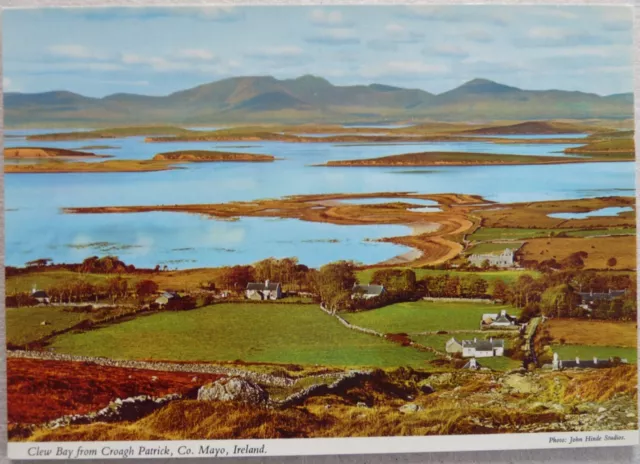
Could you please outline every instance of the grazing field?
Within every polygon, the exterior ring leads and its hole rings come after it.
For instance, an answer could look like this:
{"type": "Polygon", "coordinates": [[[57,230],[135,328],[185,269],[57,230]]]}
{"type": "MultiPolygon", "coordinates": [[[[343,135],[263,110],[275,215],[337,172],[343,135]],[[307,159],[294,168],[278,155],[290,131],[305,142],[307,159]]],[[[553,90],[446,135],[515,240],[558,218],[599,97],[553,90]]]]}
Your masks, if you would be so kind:
{"type": "MultiPolygon", "coordinates": [[[[78,279],[94,285],[103,284],[109,279],[115,277],[115,274],[101,274],[83,273],[66,270],[48,270],[44,271],[31,272],[19,275],[11,276],[6,278],[6,294],[10,295],[17,292],[31,292],[34,285],[41,290],[46,290],[53,287],[68,283],[69,281],[78,279]]],[[[145,277],[133,274],[117,274],[122,277],[129,280],[129,285],[133,285],[136,281],[145,277]]]]}
{"type": "Polygon", "coordinates": [[[54,361],[8,358],[7,363],[8,417],[10,423],[40,423],[70,414],[84,414],[101,409],[117,398],[124,398],[140,395],[162,396],[171,393],[185,393],[193,388],[221,377],[213,374],[196,374],[180,372],[168,372],[100,366],[77,362],[54,361]]]}
{"type": "Polygon", "coordinates": [[[604,346],[578,345],[551,345],[552,351],[557,352],[561,360],[571,360],[577,357],[584,360],[589,360],[596,356],[599,359],[607,359],[610,357],[617,357],[626,359],[630,363],[637,363],[637,348],[626,347],[604,346]]]}
{"type": "Polygon", "coordinates": [[[638,336],[637,335],[637,324],[633,322],[601,321],[592,321],[576,319],[552,319],[544,324],[549,330],[551,336],[556,344],[562,339],[567,344],[602,346],[637,347],[638,336]]]}
{"type": "Polygon", "coordinates": [[[7,343],[14,345],[23,345],[34,342],[48,336],[55,331],[64,330],[91,318],[88,314],[84,313],[67,311],[63,308],[57,307],[51,307],[39,306],[35,307],[13,308],[6,309],[7,343]],[[40,325],[44,320],[50,325],[40,325]]]}
{"type": "Polygon", "coordinates": [[[525,260],[535,260],[539,262],[553,258],[560,261],[573,253],[583,251],[588,253],[588,257],[584,261],[586,269],[605,269],[610,268],[606,262],[611,258],[616,258],[618,264],[612,269],[636,269],[636,236],[616,236],[614,237],[574,238],[561,238],[533,239],[529,241],[521,248],[520,252],[525,260]]]}
{"type": "Polygon", "coordinates": [[[616,228],[618,227],[606,228],[577,230],[567,229],[538,229],[516,228],[483,228],[478,229],[471,235],[467,238],[472,241],[509,240],[517,240],[522,239],[547,237],[559,234],[563,234],[572,237],[604,236],[609,235],[635,235],[637,229],[633,228],[616,228]]]}
{"type": "Polygon", "coordinates": [[[485,243],[479,244],[466,251],[465,254],[499,254],[506,249],[516,250],[522,246],[523,242],[511,242],[507,243],[485,243]]]}
{"type": "Polygon", "coordinates": [[[426,331],[469,330],[479,330],[482,314],[489,313],[498,313],[505,308],[509,314],[517,315],[517,310],[509,306],[496,305],[480,303],[454,302],[448,303],[419,301],[413,302],[399,303],[373,310],[345,315],[345,319],[354,324],[364,327],[370,328],[383,333],[417,333],[426,331]]]}
{"type": "Polygon", "coordinates": [[[313,364],[332,366],[377,366],[381,367],[404,366],[421,367],[434,355],[397,345],[389,341],[347,329],[334,318],[324,313],[315,305],[275,304],[238,304],[215,305],[191,311],[159,313],[83,333],[61,335],[53,341],[52,347],[56,352],[92,356],[100,356],[123,359],[138,359],[188,361],[233,361],[287,363],[306,365],[313,364]]]}
{"type": "MultiPolygon", "coordinates": [[[[422,269],[414,269],[417,279],[422,279],[428,276],[430,277],[447,274],[451,276],[465,277],[476,276],[483,278],[489,283],[489,291],[491,291],[493,282],[499,279],[507,283],[515,282],[520,275],[529,275],[535,278],[541,275],[536,271],[509,270],[493,271],[471,272],[452,270],[422,269]]],[[[374,272],[378,269],[372,268],[357,271],[356,277],[360,283],[372,282],[374,272]]]]}

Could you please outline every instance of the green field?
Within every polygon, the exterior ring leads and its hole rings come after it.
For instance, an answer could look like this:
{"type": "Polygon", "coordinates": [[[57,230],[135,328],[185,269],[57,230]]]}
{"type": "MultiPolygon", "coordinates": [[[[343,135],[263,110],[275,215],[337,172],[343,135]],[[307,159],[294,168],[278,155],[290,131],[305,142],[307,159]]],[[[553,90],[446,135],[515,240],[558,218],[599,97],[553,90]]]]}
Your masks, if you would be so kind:
{"type": "MultiPolygon", "coordinates": [[[[489,282],[489,291],[492,287],[492,282],[499,279],[507,283],[515,282],[520,275],[529,275],[536,278],[541,274],[535,271],[504,270],[498,271],[483,271],[471,272],[452,270],[420,269],[414,269],[417,279],[422,279],[428,276],[434,276],[447,274],[453,276],[457,276],[462,278],[466,277],[475,276],[481,277],[489,282]]],[[[375,268],[360,270],[355,274],[360,283],[368,283],[372,281],[373,275],[376,270],[375,268]]]]}
{"type": "Polygon", "coordinates": [[[380,338],[347,329],[335,319],[324,313],[316,305],[266,304],[221,304],[190,311],[159,313],[83,333],[61,335],[54,340],[52,347],[56,352],[92,356],[100,356],[124,359],[143,359],[185,361],[235,361],[310,364],[338,366],[375,366],[382,367],[405,366],[422,367],[434,355],[398,345],[380,338]]]}
{"type": "Polygon", "coordinates": [[[581,345],[552,345],[552,351],[557,352],[561,360],[571,360],[576,357],[580,357],[580,359],[589,360],[596,356],[599,359],[607,359],[610,357],[618,357],[627,359],[631,363],[637,363],[637,348],[632,347],[599,346],[581,345]]]}
{"type": "MultiPolygon", "coordinates": [[[[10,295],[17,292],[30,292],[34,285],[39,289],[47,290],[52,287],[67,283],[71,280],[79,279],[94,285],[103,283],[116,276],[113,274],[101,274],[81,273],[65,270],[48,270],[44,272],[30,272],[29,274],[6,277],[6,294],[10,295]]],[[[131,285],[140,278],[137,276],[122,274],[121,277],[129,280],[131,285]]]]}
{"type": "Polygon", "coordinates": [[[18,345],[22,345],[36,341],[45,337],[53,332],[69,328],[91,317],[86,313],[71,312],[59,307],[51,307],[39,306],[37,307],[12,308],[6,309],[7,343],[18,345]],[[44,321],[48,322],[51,325],[40,325],[44,321]]]}
{"type": "Polygon", "coordinates": [[[607,235],[634,235],[636,231],[635,228],[617,228],[576,230],[566,229],[538,229],[516,228],[486,228],[482,227],[475,232],[468,238],[472,241],[507,240],[516,240],[530,238],[548,237],[552,234],[556,235],[561,233],[571,237],[585,237],[607,235]]]}
{"type": "Polygon", "coordinates": [[[523,244],[523,242],[513,242],[509,243],[482,243],[474,246],[470,249],[465,252],[465,254],[498,254],[507,248],[513,250],[520,248],[523,244]]]}
{"type": "Polygon", "coordinates": [[[510,314],[517,315],[517,309],[508,306],[478,303],[456,302],[447,303],[419,301],[415,302],[398,303],[378,309],[349,314],[345,315],[345,319],[354,324],[364,327],[370,328],[383,333],[417,333],[426,331],[455,330],[479,330],[482,313],[497,313],[502,309],[506,309],[510,314]]]}

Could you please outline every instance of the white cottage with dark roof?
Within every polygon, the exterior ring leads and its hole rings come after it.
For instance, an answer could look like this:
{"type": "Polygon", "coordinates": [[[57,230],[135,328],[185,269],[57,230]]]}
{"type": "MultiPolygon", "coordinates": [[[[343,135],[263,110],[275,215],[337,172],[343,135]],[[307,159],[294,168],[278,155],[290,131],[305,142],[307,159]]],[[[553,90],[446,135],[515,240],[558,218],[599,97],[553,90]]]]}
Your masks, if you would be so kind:
{"type": "Polygon", "coordinates": [[[352,289],[351,299],[369,299],[381,296],[386,291],[382,285],[363,285],[355,284],[352,289]]]}
{"type": "Polygon", "coordinates": [[[277,300],[282,298],[282,293],[281,284],[278,282],[272,282],[268,280],[264,282],[257,283],[253,282],[247,283],[246,294],[246,298],[253,300],[277,300]]]}
{"type": "Polygon", "coordinates": [[[496,329],[503,328],[518,328],[516,322],[517,318],[508,314],[506,310],[501,310],[499,314],[489,313],[483,314],[481,322],[481,329],[496,328],[496,329]]]}

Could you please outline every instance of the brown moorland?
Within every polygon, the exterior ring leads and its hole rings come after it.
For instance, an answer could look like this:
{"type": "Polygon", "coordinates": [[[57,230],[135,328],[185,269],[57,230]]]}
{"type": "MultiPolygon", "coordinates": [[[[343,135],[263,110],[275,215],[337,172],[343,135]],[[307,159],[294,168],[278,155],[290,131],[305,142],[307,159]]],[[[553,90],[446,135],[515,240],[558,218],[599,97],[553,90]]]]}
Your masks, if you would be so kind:
{"type": "Polygon", "coordinates": [[[608,346],[633,347],[637,347],[637,324],[634,322],[626,322],[595,320],[565,319],[551,319],[545,324],[554,340],[564,339],[566,344],[597,346],[608,346]]]}
{"type": "Polygon", "coordinates": [[[221,377],[220,375],[157,371],[101,366],[89,363],[9,358],[7,364],[8,420],[12,423],[41,423],[69,414],[83,414],[101,409],[117,398],[125,398],[138,395],[162,396],[171,393],[185,393],[198,386],[221,377]],[[193,382],[194,375],[197,381],[193,382]]]}
{"type": "Polygon", "coordinates": [[[57,148],[41,147],[13,147],[4,149],[4,157],[8,159],[62,159],[66,158],[70,159],[85,158],[108,158],[112,156],[108,155],[98,155],[94,153],[82,151],[57,148]]]}

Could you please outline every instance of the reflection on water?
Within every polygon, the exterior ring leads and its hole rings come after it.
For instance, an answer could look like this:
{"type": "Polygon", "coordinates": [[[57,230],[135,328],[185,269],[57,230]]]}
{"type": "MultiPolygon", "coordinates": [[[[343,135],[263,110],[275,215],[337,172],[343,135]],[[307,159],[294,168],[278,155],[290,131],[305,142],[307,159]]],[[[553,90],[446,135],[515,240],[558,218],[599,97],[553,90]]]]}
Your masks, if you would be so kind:
{"type": "MultiPolygon", "coordinates": [[[[631,195],[634,188],[633,163],[606,163],[524,166],[434,167],[425,168],[315,167],[330,160],[359,159],[422,151],[459,151],[551,155],[573,145],[557,144],[494,144],[481,141],[384,145],[364,144],[344,146],[325,143],[262,142],[241,142],[243,152],[273,155],[282,159],[271,163],[204,163],[184,164],[180,170],[142,173],[56,174],[13,174],[5,176],[5,207],[13,212],[7,216],[6,233],[7,265],[18,265],[35,258],[50,257],[57,261],[77,261],[104,251],[96,248],[67,246],[107,242],[123,248],[113,250],[124,259],[138,266],[150,266],[169,260],[196,260],[196,263],[175,263],[179,267],[211,266],[250,262],[270,256],[299,256],[302,263],[316,265],[339,259],[353,259],[366,263],[383,261],[403,252],[407,249],[390,243],[368,242],[364,239],[407,234],[408,229],[400,226],[339,226],[290,220],[276,221],[258,218],[245,218],[235,222],[223,222],[181,213],[155,213],[108,215],[65,215],[59,208],[78,206],[220,203],[303,194],[396,192],[477,194],[497,202],[512,202],[578,198],[588,196],[631,195]]],[[[239,142],[145,143],[143,137],[108,139],[108,145],[118,145],[119,149],[90,150],[97,153],[114,155],[115,159],[149,159],[159,152],[192,149],[238,151],[239,142]]],[[[43,142],[9,138],[5,140],[6,146],[47,146],[72,149],[106,142],[92,140],[43,142]]],[[[51,131],[7,131],[21,134],[51,131]]],[[[431,203],[419,203],[426,208],[433,207],[431,203]]]]}
{"type": "Polygon", "coordinates": [[[621,213],[626,212],[630,212],[634,209],[630,207],[608,207],[588,212],[578,213],[554,213],[547,215],[552,218],[571,219],[582,219],[597,216],[615,216],[621,213]]]}

